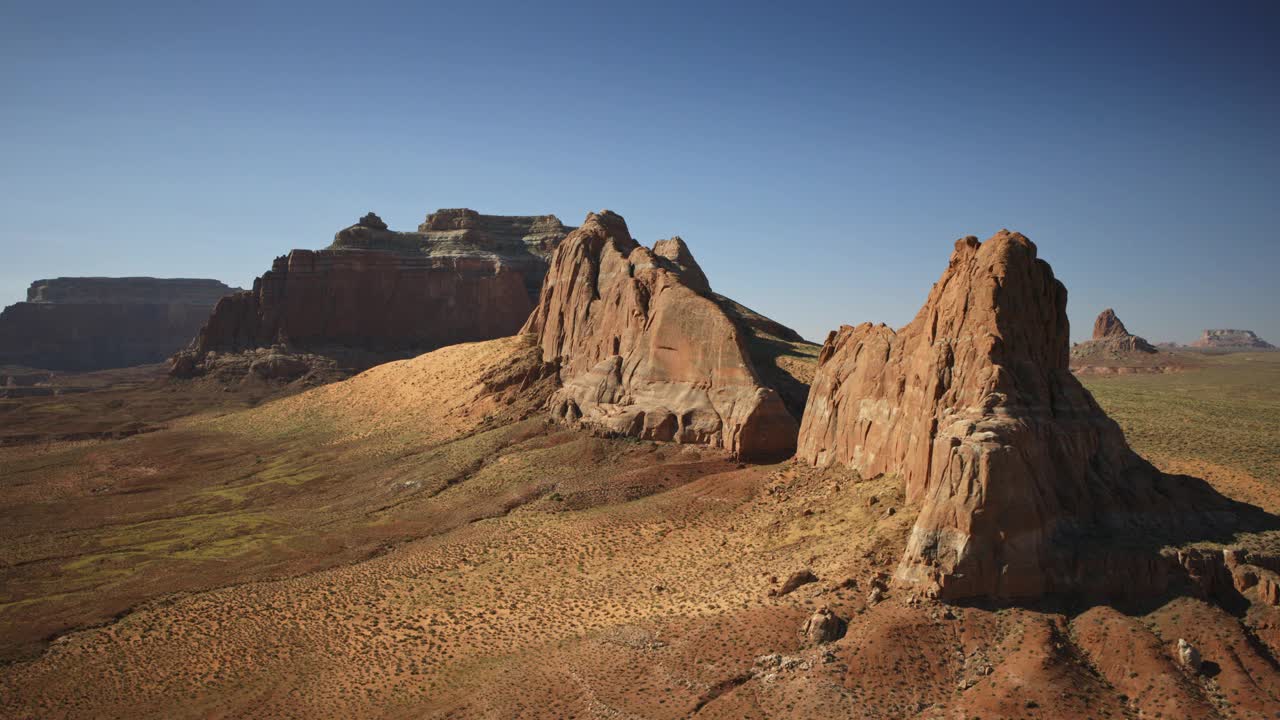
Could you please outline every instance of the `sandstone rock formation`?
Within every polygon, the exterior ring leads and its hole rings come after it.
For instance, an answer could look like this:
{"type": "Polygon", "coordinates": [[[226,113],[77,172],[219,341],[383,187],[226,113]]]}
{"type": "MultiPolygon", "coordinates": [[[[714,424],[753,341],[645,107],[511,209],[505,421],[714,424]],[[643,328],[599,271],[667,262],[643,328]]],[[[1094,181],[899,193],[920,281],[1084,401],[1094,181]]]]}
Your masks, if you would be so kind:
{"type": "Polygon", "coordinates": [[[1122,321],[1117,316],[1112,308],[1107,308],[1100,314],[1095,321],[1092,339],[1097,340],[1109,337],[1126,337],[1130,335],[1122,321]]]}
{"type": "MultiPolygon", "coordinates": [[[[470,209],[432,212],[415,232],[394,232],[373,212],[336,234],[332,245],[326,250],[295,250],[275,260],[271,270],[255,281],[253,289],[222,300],[187,350],[174,358],[174,375],[189,377],[217,372],[224,375],[251,364],[223,357],[268,347],[303,358],[328,357],[350,370],[456,343],[513,335],[527,319],[544,276],[551,251],[569,231],[554,216],[512,217],[482,215],[470,209]]],[[[306,358],[303,363],[276,363],[270,375],[284,380],[319,367],[306,358]]]]}
{"type": "Polygon", "coordinates": [[[1067,292],[1026,236],[1003,230],[984,243],[971,236],[958,241],[948,267],[913,321],[899,331],[869,323],[832,332],[824,345],[801,428],[797,458],[817,466],[845,465],[867,478],[892,473],[904,482],[908,501],[921,507],[895,578],[900,583],[948,599],[969,597],[1024,598],[1060,592],[1108,593],[1125,589],[1127,567],[1152,563],[1142,552],[1129,556],[1109,545],[1095,555],[1082,550],[1088,539],[1138,528],[1152,532],[1199,522],[1224,504],[1202,485],[1171,482],[1128,448],[1121,432],[1068,370],[1067,292]]]}
{"type": "Polygon", "coordinates": [[[188,342],[220,298],[239,290],[212,279],[186,279],[77,277],[39,280],[31,284],[26,302],[15,303],[0,313],[0,363],[65,371],[95,370],[160,362],[188,342]]]}
{"type": "Polygon", "coordinates": [[[523,331],[536,335],[545,361],[559,364],[562,386],[551,400],[554,417],[612,434],[721,447],[743,458],[785,457],[794,447],[796,424],[776,391],[763,385],[749,357],[744,331],[711,296],[707,280],[683,242],[677,238],[658,243],[653,251],[633,240],[623,218],[609,211],[593,214],[557,248],[538,303],[523,331]]]}
{"type": "Polygon", "coordinates": [[[1163,372],[1178,368],[1186,364],[1185,359],[1160,352],[1143,338],[1130,333],[1113,309],[1109,308],[1100,313],[1095,322],[1093,334],[1090,340],[1075,345],[1070,349],[1071,366],[1077,372],[1094,374],[1124,372],[1163,372]]]}
{"type": "Polygon", "coordinates": [[[1238,329],[1206,329],[1200,338],[1192,343],[1192,347],[1207,349],[1242,350],[1264,350],[1275,349],[1275,346],[1259,338],[1253,331],[1238,329]]]}

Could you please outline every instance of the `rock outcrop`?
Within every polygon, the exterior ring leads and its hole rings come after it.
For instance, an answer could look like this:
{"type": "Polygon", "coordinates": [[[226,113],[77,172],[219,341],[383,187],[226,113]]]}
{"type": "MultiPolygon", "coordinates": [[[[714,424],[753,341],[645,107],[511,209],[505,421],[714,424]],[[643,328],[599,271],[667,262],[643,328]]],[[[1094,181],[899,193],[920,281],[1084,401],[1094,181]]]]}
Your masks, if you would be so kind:
{"type": "Polygon", "coordinates": [[[545,361],[558,364],[561,387],[550,400],[554,417],[607,433],[655,440],[705,444],[723,448],[744,459],[786,457],[794,447],[797,425],[775,390],[764,385],[754,369],[746,345],[746,332],[721,308],[687,246],[677,238],[661,242],[652,251],[633,240],[623,218],[609,211],[593,214],[557,248],[538,303],[523,331],[536,335],[545,361]]]}
{"type": "Polygon", "coordinates": [[[26,301],[9,306],[0,315],[0,364],[68,371],[86,371],[161,362],[188,342],[220,298],[239,290],[211,279],[162,279],[146,277],[73,277],[39,280],[30,285],[26,301]]]}
{"type": "Polygon", "coordinates": [[[1253,331],[1238,329],[1206,329],[1200,338],[1192,343],[1192,347],[1204,349],[1239,350],[1268,350],[1275,349],[1275,346],[1259,338],[1253,331]]]}
{"type": "Polygon", "coordinates": [[[901,584],[947,599],[972,597],[1027,598],[1048,594],[1082,592],[1092,595],[1124,592],[1130,566],[1152,563],[1146,550],[1128,555],[1105,542],[1096,555],[1084,550],[1090,539],[1133,530],[1148,541],[1159,531],[1227,518],[1213,513],[1226,505],[1202,483],[1182,483],[1163,476],[1128,447],[1117,424],[1110,420],[1068,369],[1067,292],[1027,237],[1004,230],[982,243],[972,236],[957,241],[950,263],[914,320],[899,331],[869,323],[832,332],[823,347],[800,433],[797,457],[816,466],[844,465],[867,477],[894,474],[905,484],[907,500],[920,508],[895,578],[901,584]]]}
{"type": "Polygon", "coordinates": [[[1130,334],[1124,324],[1118,317],[1112,308],[1107,308],[1096,318],[1092,337],[1093,341],[1111,337],[1128,337],[1130,334]]]}
{"type": "Polygon", "coordinates": [[[253,289],[221,300],[188,349],[174,358],[174,375],[182,377],[230,373],[253,364],[230,360],[224,356],[275,347],[274,358],[291,353],[304,362],[272,362],[285,376],[272,370],[270,376],[283,379],[306,373],[316,357],[326,357],[351,370],[461,342],[491,339],[514,334],[528,318],[547,268],[550,253],[569,230],[552,215],[510,217],[482,215],[469,209],[432,212],[415,232],[394,232],[373,212],[336,234],[332,245],[324,250],[294,250],[274,261],[272,269],[256,280],[253,289]]]}
{"type": "Polygon", "coordinates": [[[1163,372],[1179,369],[1186,363],[1184,359],[1161,353],[1145,339],[1130,333],[1112,308],[1108,308],[1099,314],[1090,340],[1076,344],[1070,350],[1071,365],[1075,372],[1093,374],[1128,372],[1163,372]]]}

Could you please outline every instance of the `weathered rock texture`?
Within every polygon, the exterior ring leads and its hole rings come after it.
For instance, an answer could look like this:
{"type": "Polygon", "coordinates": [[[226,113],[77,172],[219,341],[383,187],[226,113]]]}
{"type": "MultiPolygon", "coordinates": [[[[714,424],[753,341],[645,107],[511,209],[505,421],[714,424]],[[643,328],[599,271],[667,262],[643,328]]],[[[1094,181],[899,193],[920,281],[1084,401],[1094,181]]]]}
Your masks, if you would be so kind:
{"type": "Polygon", "coordinates": [[[1112,308],[1107,308],[1099,315],[1095,321],[1092,339],[1098,340],[1110,337],[1127,337],[1131,336],[1112,308]]]}
{"type": "Polygon", "coordinates": [[[29,287],[27,301],[8,306],[0,315],[0,363],[66,371],[93,370],[161,362],[188,342],[220,298],[239,290],[208,279],[182,279],[81,277],[38,280],[29,287]]]}
{"type": "Polygon", "coordinates": [[[744,330],[721,308],[688,248],[678,237],[661,242],[652,251],[633,240],[623,219],[610,211],[593,214],[558,246],[538,303],[523,331],[536,334],[545,361],[557,363],[562,386],[551,399],[553,416],[613,434],[721,447],[743,458],[783,457],[793,450],[797,426],[776,391],[763,385],[749,357],[744,330]]]}
{"type": "Polygon", "coordinates": [[[1207,349],[1229,349],[1233,350],[1248,349],[1256,349],[1260,350],[1275,349],[1275,346],[1259,338],[1253,331],[1238,329],[1206,329],[1200,338],[1192,343],[1192,347],[1207,349]]]}
{"type": "Polygon", "coordinates": [[[1223,506],[1203,484],[1170,482],[1128,447],[1120,431],[1069,371],[1066,291],[1026,237],[1003,230],[983,243],[970,236],[957,242],[950,263],[915,319],[897,332],[883,325],[845,326],[827,337],[800,430],[798,458],[817,466],[846,465],[866,477],[896,473],[905,485],[907,500],[921,507],[896,576],[896,581],[945,598],[975,597],[1024,598],[1050,593],[1082,591],[1105,594],[1129,580],[1129,566],[1153,562],[1140,553],[1131,558],[1112,546],[1091,555],[1083,540],[1099,533],[1168,528],[1199,521],[1192,509],[1208,512],[1223,506]]]}
{"type": "MultiPolygon", "coordinates": [[[[256,280],[253,289],[222,300],[187,350],[174,359],[174,374],[183,377],[207,374],[216,365],[223,372],[246,364],[226,362],[220,355],[275,346],[277,353],[333,357],[355,369],[388,359],[462,342],[490,339],[514,334],[528,318],[547,268],[550,253],[569,230],[553,216],[515,217],[481,215],[472,210],[462,209],[431,213],[415,232],[393,232],[372,212],[336,234],[333,244],[326,250],[295,250],[275,260],[271,270],[256,280]]],[[[306,372],[297,362],[288,364],[294,373],[306,372]]]]}

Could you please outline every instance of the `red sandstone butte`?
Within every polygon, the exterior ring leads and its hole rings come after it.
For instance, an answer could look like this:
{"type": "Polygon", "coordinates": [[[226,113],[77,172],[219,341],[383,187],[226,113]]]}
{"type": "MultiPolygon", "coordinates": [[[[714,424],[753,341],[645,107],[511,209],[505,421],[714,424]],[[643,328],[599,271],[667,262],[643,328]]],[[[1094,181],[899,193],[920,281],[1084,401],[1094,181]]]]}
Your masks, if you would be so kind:
{"type": "Polygon", "coordinates": [[[552,414],[559,420],[581,424],[609,434],[721,447],[744,459],[786,457],[795,446],[797,426],[776,391],[763,385],[749,358],[743,331],[712,297],[707,281],[684,242],[678,238],[660,242],[651,251],[632,239],[623,217],[609,211],[590,214],[582,226],[567,237],[556,250],[537,305],[523,331],[535,334],[545,361],[558,363],[562,386],[551,399],[552,414]]]}

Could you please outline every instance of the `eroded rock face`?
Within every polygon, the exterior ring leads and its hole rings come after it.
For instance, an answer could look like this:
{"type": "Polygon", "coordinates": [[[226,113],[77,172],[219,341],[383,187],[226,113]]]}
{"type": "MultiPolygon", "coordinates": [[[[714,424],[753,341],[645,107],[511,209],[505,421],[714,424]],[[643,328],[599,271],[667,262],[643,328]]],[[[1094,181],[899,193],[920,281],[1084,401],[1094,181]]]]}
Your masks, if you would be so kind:
{"type": "Polygon", "coordinates": [[[593,214],[558,246],[538,303],[523,331],[537,336],[545,361],[559,363],[562,386],[552,398],[553,415],[563,420],[580,423],[609,433],[656,440],[706,444],[726,449],[744,458],[783,457],[794,448],[796,424],[775,391],[762,385],[749,359],[742,331],[711,297],[706,278],[682,241],[675,237],[650,250],[633,240],[623,219],[610,211],[593,214]]]}
{"type": "MultiPolygon", "coordinates": [[[[354,370],[379,362],[462,342],[491,339],[514,334],[528,318],[547,267],[550,252],[569,231],[553,216],[491,216],[464,209],[431,213],[416,232],[394,232],[373,212],[336,234],[332,245],[326,250],[295,250],[275,260],[271,270],[256,280],[253,289],[221,300],[187,351],[174,359],[174,375],[185,377],[205,375],[213,366],[211,353],[238,353],[275,346],[300,357],[326,356],[354,370]]],[[[269,372],[264,377],[284,377],[298,374],[297,362],[283,362],[290,372],[269,372]]],[[[245,363],[227,363],[222,357],[220,374],[245,363]]]]}
{"type": "Polygon", "coordinates": [[[79,277],[38,280],[28,288],[27,301],[10,305],[0,315],[0,365],[16,365],[66,371],[85,371],[161,362],[188,342],[220,298],[239,290],[212,279],[184,279],[79,277]]]}
{"type": "Polygon", "coordinates": [[[1108,308],[1099,315],[1095,322],[1092,338],[1071,348],[1070,354],[1073,367],[1091,372],[1097,372],[1105,368],[1129,367],[1146,368],[1159,371],[1162,367],[1141,356],[1157,354],[1158,350],[1142,337],[1131,334],[1113,310],[1108,308]]]}
{"type": "Polygon", "coordinates": [[[895,579],[900,583],[945,598],[975,597],[1023,598],[1068,591],[1106,592],[1126,561],[1079,554],[1080,539],[1096,528],[1115,530],[1139,524],[1160,527],[1191,520],[1179,513],[1211,509],[1214,501],[1183,485],[1173,486],[1128,447],[1118,426],[1108,418],[1068,369],[1067,292],[1025,236],[1004,230],[982,243],[972,236],[957,241],[950,263],[914,320],[897,332],[883,325],[845,326],[827,337],[801,426],[797,457],[816,466],[845,465],[868,477],[896,473],[905,485],[907,501],[921,506],[895,579]]]}
{"type": "Polygon", "coordinates": [[[1275,346],[1259,338],[1253,331],[1238,329],[1206,329],[1202,334],[1201,338],[1192,343],[1192,347],[1211,349],[1260,349],[1275,349],[1275,346]]]}
{"type": "Polygon", "coordinates": [[[1111,308],[1107,308],[1101,313],[1095,321],[1092,339],[1097,340],[1112,337],[1125,337],[1130,335],[1125,326],[1111,308]]]}

